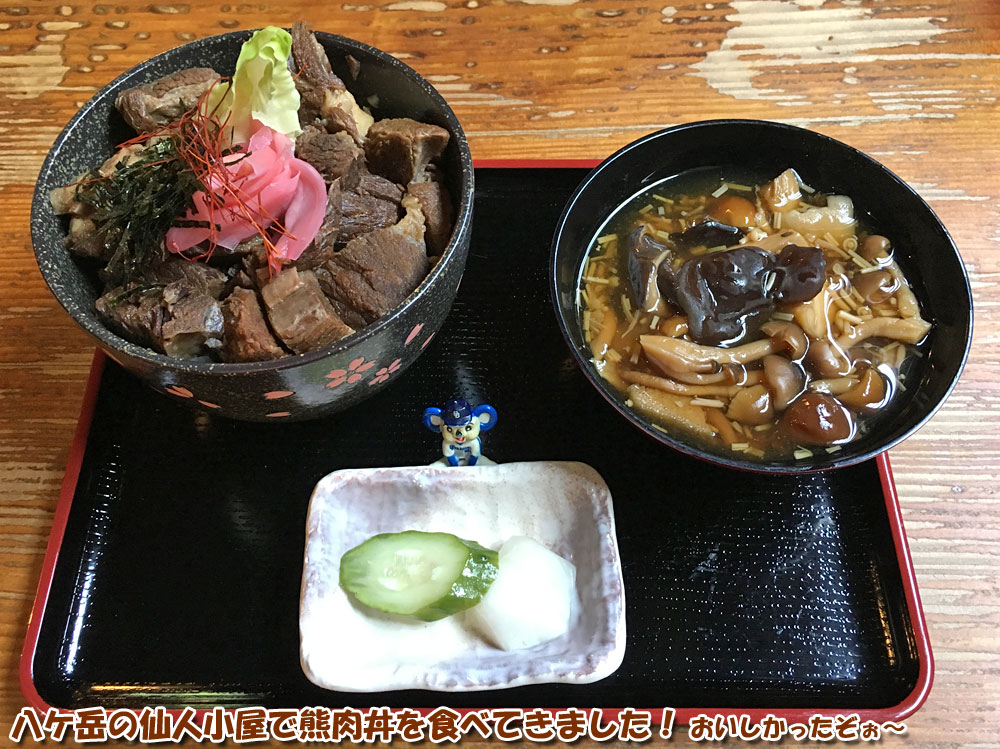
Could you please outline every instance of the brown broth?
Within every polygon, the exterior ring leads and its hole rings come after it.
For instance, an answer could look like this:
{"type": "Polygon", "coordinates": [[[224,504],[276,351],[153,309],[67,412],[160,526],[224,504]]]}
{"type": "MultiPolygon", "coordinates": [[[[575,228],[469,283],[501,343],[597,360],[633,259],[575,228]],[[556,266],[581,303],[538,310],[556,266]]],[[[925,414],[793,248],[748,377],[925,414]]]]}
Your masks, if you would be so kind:
{"type": "Polygon", "coordinates": [[[626,405],[643,415],[655,428],[720,454],[742,454],[751,459],[807,459],[820,451],[832,452],[866,432],[874,420],[884,417],[922,355],[920,345],[929,329],[891,252],[877,253],[878,236],[861,221],[832,220],[808,225],[806,218],[836,211],[840,199],[814,191],[799,181],[800,199],[781,206],[781,189],[762,194],[774,175],[724,175],[717,172],[701,172],[672,178],[636,196],[612,215],[594,241],[581,267],[578,304],[595,367],[620,395],[626,405]],[[723,360],[776,346],[763,331],[707,349],[693,347],[683,309],[660,295],[654,305],[637,310],[643,299],[631,290],[628,262],[629,236],[642,224],[644,236],[670,250],[656,258],[676,271],[684,262],[738,247],[760,247],[776,255],[786,244],[820,248],[827,264],[825,283],[820,293],[805,303],[777,302],[768,322],[793,324],[805,332],[811,352],[774,351],[766,373],[760,356],[742,365],[704,365],[701,375],[677,367],[676,350],[723,360]],[[743,239],[715,246],[678,246],[677,234],[708,219],[747,225],[743,239]],[[826,407],[828,417],[847,419],[846,434],[809,432],[811,420],[822,416],[826,407]],[[787,406],[789,364],[802,384],[787,406]]]}

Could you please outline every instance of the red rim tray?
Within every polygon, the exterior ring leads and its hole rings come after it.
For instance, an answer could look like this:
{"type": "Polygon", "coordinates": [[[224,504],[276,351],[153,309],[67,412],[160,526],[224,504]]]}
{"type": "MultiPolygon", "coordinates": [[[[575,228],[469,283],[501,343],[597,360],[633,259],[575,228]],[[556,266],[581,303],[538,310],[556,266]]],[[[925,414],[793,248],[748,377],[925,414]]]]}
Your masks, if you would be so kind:
{"type": "MultiPolygon", "coordinates": [[[[885,533],[880,536],[885,546],[885,559],[895,563],[898,579],[889,574],[903,631],[896,634],[897,645],[902,642],[910,657],[903,681],[896,673],[893,683],[901,698],[890,704],[850,703],[850,690],[837,692],[830,705],[822,703],[822,688],[803,691],[802,705],[795,705],[795,689],[769,704],[765,688],[762,697],[750,690],[747,702],[729,699],[739,692],[726,683],[731,677],[721,676],[717,700],[688,705],[665,702],[662,694],[632,690],[628,704],[609,702],[599,683],[577,687],[580,691],[550,699],[556,692],[514,690],[491,692],[469,702],[444,693],[425,693],[414,702],[414,692],[388,693],[364,704],[413,706],[424,712],[441,703],[461,711],[509,704],[558,708],[561,704],[600,708],[607,720],[614,717],[625,706],[651,710],[657,718],[662,707],[676,707],[676,722],[685,723],[696,714],[725,715],[747,715],[755,721],[769,714],[800,722],[815,714],[858,714],[862,720],[901,720],[921,707],[930,690],[933,676],[933,659],[888,457],[885,453],[867,463],[840,471],[863,471],[876,475],[881,496],[870,500],[884,510],[885,533]],[[590,704],[588,694],[601,695],[590,704]],[[393,702],[392,693],[404,700],[393,702]]],[[[44,711],[51,705],[64,710],[93,703],[141,708],[138,703],[114,697],[105,702],[95,698],[95,691],[67,692],[75,696],[62,700],[43,697],[40,682],[51,692],[51,683],[67,677],[65,671],[54,676],[52,661],[44,659],[43,624],[50,630],[67,629],[64,622],[53,619],[66,614],[66,600],[53,597],[58,570],[81,565],[64,547],[75,504],[86,500],[79,479],[88,470],[89,444],[93,429],[102,428],[108,405],[101,402],[101,393],[113,387],[128,387],[130,396],[150,400],[150,414],[164,414],[165,424],[185,423],[194,417],[162,396],[142,388],[98,351],[94,359],[57,507],[20,661],[20,683],[28,705],[44,711]]],[[[532,239],[546,244],[531,250],[547,256],[547,245],[559,208],[588,169],[598,162],[591,160],[560,161],[534,160],[526,161],[477,161],[477,221],[466,279],[456,305],[460,316],[467,310],[477,309],[490,292],[488,283],[475,282],[478,262],[490,254],[493,237],[476,236],[480,221],[506,227],[511,210],[529,214],[520,218],[522,228],[536,232],[532,239]],[[541,211],[539,216],[530,215],[532,210],[541,211]],[[499,215],[481,217],[491,211],[499,215]]],[[[435,343],[412,370],[421,370],[434,386],[419,397],[444,399],[452,396],[452,392],[481,393],[498,400],[496,378],[468,373],[466,366],[476,364],[476,355],[488,356],[476,342],[476,335],[482,335],[482,325],[474,325],[471,332],[457,332],[455,326],[460,324],[455,309],[435,343]],[[441,378],[433,376],[451,361],[451,371],[441,378]],[[438,363],[424,361],[436,357],[438,363]]],[[[552,455],[515,448],[517,434],[505,441],[493,440],[494,448],[487,450],[502,460],[529,459],[586,459],[571,448],[552,455]]],[[[544,280],[536,268],[531,275],[534,286],[531,304],[548,314],[546,345],[558,337],[544,289],[544,280]]],[[[385,396],[377,396],[379,413],[396,413],[405,397],[399,388],[390,388],[385,396]]],[[[619,517],[619,542],[626,559],[630,539],[622,537],[621,505],[630,499],[618,495],[615,483],[610,481],[619,517]]],[[[295,689],[276,692],[270,705],[266,697],[251,703],[269,706],[288,705],[295,689]]],[[[712,469],[682,456],[670,456],[692,475],[712,469]]],[[[143,704],[165,704],[175,710],[185,703],[203,709],[211,705],[183,702],[183,691],[164,700],[143,704]]],[[[594,394],[589,404],[603,417],[616,424],[609,407],[594,394]]],[[[329,693],[331,705],[359,704],[343,693],[329,693]]],[[[433,452],[433,444],[420,445],[413,462],[421,462],[421,454],[433,452]]],[[[607,688],[627,695],[630,691],[613,682],[621,673],[610,678],[607,688]]],[[[633,643],[631,633],[625,661],[628,667],[630,649],[646,647],[645,642],[633,643]]],[[[580,398],[587,385],[573,382],[572,396],[580,398]]],[[[629,568],[626,564],[626,597],[631,607],[635,600],[629,596],[629,568]]],[[[634,433],[640,449],[648,449],[642,436],[634,433]]],[[[642,616],[629,610],[630,624],[642,616]]],[[[583,381],[581,373],[575,372],[566,376],[583,381]]],[[[231,706],[250,704],[244,699],[237,699],[231,706]]],[[[559,359],[567,352],[560,350],[552,355],[559,359]]],[[[872,684],[878,689],[878,676],[876,672],[872,684]]],[[[539,269],[547,267],[545,260],[539,260],[539,269]]],[[[320,703],[313,698],[301,705],[320,703]]],[[[414,432],[416,441],[427,439],[414,432]]],[[[409,372],[406,380],[420,376],[409,372]]],[[[329,470],[339,467],[331,462],[329,470]]],[[[369,462],[378,466],[378,458],[369,462]]]]}

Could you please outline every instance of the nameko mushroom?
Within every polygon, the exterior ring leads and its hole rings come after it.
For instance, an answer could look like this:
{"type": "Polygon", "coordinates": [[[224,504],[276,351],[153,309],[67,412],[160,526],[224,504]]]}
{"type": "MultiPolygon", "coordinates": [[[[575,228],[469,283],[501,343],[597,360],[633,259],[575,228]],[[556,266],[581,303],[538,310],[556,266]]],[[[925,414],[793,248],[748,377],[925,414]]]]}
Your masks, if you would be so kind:
{"type": "Polygon", "coordinates": [[[647,335],[639,336],[640,343],[646,356],[666,374],[682,382],[693,384],[712,384],[733,378],[732,370],[723,365],[741,365],[756,361],[772,354],[787,352],[792,359],[799,359],[805,354],[808,347],[808,339],[800,327],[790,321],[770,321],[761,327],[767,338],[729,348],[724,348],[699,344],[684,339],[665,336],[647,335]]]}

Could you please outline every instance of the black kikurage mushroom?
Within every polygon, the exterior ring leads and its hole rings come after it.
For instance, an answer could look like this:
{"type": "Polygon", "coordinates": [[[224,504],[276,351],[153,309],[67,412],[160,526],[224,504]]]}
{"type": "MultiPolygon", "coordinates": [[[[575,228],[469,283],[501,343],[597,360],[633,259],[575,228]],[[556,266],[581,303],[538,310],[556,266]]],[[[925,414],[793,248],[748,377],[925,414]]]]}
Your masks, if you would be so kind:
{"type": "Polygon", "coordinates": [[[778,303],[806,301],[816,296],[823,287],[826,271],[825,258],[821,249],[788,244],[778,255],[750,246],[713,253],[689,260],[675,270],[664,263],[658,273],[659,288],[665,297],[682,308],[689,318],[689,334],[695,342],[712,345],[736,345],[755,334],[772,315],[778,303]]]}

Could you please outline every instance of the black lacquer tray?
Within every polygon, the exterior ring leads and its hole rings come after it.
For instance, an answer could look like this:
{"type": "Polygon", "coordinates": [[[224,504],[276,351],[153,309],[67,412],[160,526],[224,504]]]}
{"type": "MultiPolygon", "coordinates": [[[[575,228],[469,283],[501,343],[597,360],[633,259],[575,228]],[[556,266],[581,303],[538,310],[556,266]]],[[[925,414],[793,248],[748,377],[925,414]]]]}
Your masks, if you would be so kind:
{"type": "Polygon", "coordinates": [[[919,708],[931,685],[931,656],[886,456],[853,467],[794,478],[723,470],[673,452],[649,439],[618,416],[578,371],[555,324],[546,282],[549,242],[561,208],[586,171],[549,163],[492,165],[477,169],[474,235],[464,283],[443,329],[416,364],[382,393],[345,413],[313,422],[281,424],[240,423],[186,409],[98,357],[56,520],[22,660],[22,686],[31,705],[62,707],[302,706],[513,707],[677,708],[679,720],[700,711],[805,716],[818,712],[854,712],[883,719],[900,718],[919,708]],[[624,664],[612,677],[589,685],[544,685],[475,693],[399,692],[356,694],[324,691],[308,682],[299,666],[297,621],[306,511],[312,487],[325,474],[341,468],[431,463],[440,445],[421,425],[422,410],[456,396],[494,405],[501,419],[485,437],[484,452],[497,461],[578,460],[597,468],[612,491],[625,581],[628,637],[624,664]]]}

